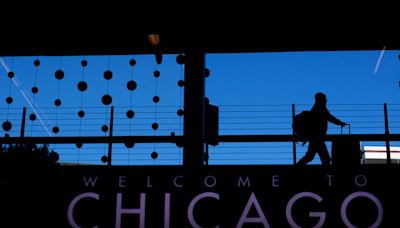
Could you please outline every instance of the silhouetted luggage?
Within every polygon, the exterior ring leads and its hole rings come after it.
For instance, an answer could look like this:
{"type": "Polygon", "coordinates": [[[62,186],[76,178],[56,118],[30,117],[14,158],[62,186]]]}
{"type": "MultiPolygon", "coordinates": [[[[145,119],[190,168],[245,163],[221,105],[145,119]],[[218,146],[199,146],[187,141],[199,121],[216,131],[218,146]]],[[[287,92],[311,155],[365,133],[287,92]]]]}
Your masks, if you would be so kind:
{"type": "Polygon", "coordinates": [[[295,135],[298,136],[298,141],[302,142],[303,147],[307,142],[309,138],[313,133],[316,130],[312,128],[316,124],[313,124],[315,118],[314,114],[310,111],[302,111],[302,112],[294,116],[292,126],[295,135]]]}
{"type": "MultiPolygon", "coordinates": [[[[352,137],[345,137],[347,138],[337,139],[332,141],[332,150],[331,148],[332,156],[332,165],[339,169],[342,168],[351,168],[356,167],[360,165],[361,158],[360,141],[356,139],[350,138],[352,137]]],[[[350,134],[350,125],[348,125],[349,129],[349,136],[350,134]]]]}

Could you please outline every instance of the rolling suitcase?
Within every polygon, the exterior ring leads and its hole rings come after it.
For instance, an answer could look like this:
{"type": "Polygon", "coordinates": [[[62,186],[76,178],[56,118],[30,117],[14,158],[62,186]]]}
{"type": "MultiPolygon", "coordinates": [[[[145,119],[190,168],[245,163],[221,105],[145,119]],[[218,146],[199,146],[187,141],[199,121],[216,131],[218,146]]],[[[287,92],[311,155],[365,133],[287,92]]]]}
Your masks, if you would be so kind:
{"type": "MultiPolygon", "coordinates": [[[[360,165],[361,158],[360,141],[351,137],[345,137],[340,139],[336,139],[332,141],[332,146],[331,150],[332,154],[332,165],[337,168],[352,168],[356,167],[360,165]]],[[[349,135],[351,135],[350,130],[350,125],[348,125],[349,129],[349,135]]],[[[342,135],[343,133],[343,128],[342,126],[341,133],[342,135]]]]}

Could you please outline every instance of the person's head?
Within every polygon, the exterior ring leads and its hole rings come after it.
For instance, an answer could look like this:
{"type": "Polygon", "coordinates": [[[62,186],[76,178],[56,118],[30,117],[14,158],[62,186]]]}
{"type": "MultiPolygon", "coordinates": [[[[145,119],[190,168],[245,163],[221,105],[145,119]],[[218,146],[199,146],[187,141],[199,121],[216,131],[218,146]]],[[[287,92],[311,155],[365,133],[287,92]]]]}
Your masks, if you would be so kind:
{"type": "Polygon", "coordinates": [[[326,95],[323,93],[319,92],[315,94],[315,104],[324,105],[326,105],[327,101],[326,95]]]}

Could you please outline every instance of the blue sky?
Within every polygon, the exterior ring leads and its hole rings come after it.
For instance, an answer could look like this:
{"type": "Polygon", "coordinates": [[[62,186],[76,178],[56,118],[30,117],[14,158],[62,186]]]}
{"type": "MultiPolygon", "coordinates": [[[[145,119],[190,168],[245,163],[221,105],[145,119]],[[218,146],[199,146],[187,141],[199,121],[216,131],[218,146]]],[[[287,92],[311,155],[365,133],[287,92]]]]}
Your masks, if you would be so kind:
{"type": "MultiPolygon", "coordinates": [[[[221,97],[228,88],[236,89],[237,93],[230,93],[231,101],[234,104],[241,100],[243,103],[268,104],[312,103],[314,94],[319,91],[324,91],[327,95],[330,103],[348,103],[365,104],[386,102],[391,103],[398,101],[399,91],[399,60],[397,51],[385,51],[380,63],[378,71],[374,73],[381,51],[359,51],[355,52],[344,51],[340,52],[285,52],[277,53],[210,55],[207,59],[208,66],[212,69],[213,75],[209,81],[207,93],[211,97],[221,97]]],[[[229,96],[225,96],[221,102],[229,103],[229,96]]]]}
{"type": "MultiPolygon", "coordinates": [[[[383,51],[346,51],[290,52],[224,54],[206,54],[206,65],[212,73],[206,80],[206,95],[212,103],[220,107],[220,134],[291,134],[291,105],[295,104],[297,113],[312,106],[315,92],[324,92],[328,98],[328,108],[343,121],[351,123],[353,133],[383,133],[383,102],[389,103],[389,119],[392,133],[399,133],[400,129],[400,96],[399,77],[400,70],[399,51],[387,50],[383,51]]],[[[162,64],[158,65],[153,55],[127,55],[125,56],[50,56],[2,57],[2,65],[0,69],[0,111],[1,123],[8,119],[14,124],[10,135],[18,135],[22,107],[28,107],[28,115],[33,112],[21,90],[25,90],[25,96],[30,95],[37,105],[43,124],[38,120],[27,122],[27,136],[48,136],[53,126],[59,126],[60,132],[55,136],[86,135],[107,135],[101,131],[101,126],[109,121],[109,107],[102,104],[101,99],[106,92],[112,96],[116,114],[114,135],[169,135],[172,131],[178,135],[182,134],[183,120],[175,112],[183,106],[183,89],[177,85],[178,80],[183,79],[184,66],[176,63],[176,55],[164,55],[162,64]],[[77,91],[77,83],[83,80],[88,83],[88,90],[84,92],[77,91]],[[125,87],[128,80],[135,80],[138,88],[131,92],[125,87]],[[61,80],[57,80],[53,73],[61,68],[66,76],[61,80]],[[113,78],[107,82],[102,75],[108,69],[113,72],[113,78]],[[7,77],[7,70],[15,72],[16,84],[7,77]],[[129,120],[125,114],[128,109],[135,110],[135,117],[129,120]],[[82,109],[87,115],[81,120],[76,113],[82,109]],[[9,105],[4,101],[7,96],[13,97],[13,103],[9,105]],[[150,127],[153,122],[159,123],[159,129],[155,131],[150,127]],[[31,88],[36,85],[40,92],[33,96],[31,88]],[[57,109],[53,103],[58,98],[63,102],[57,109]],[[84,68],[80,65],[83,59],[88,60],[88,66],[84,68]],[[157,79],[152,75],[156,69],[162,74],[157,79]],[[32,62],[37,59],[41,61],[40,67],[35,67],[32,62]],[[160,102],[156,104],[152,100],[155,95],[160,96],[160,102]],[[136,59],[136,64],[133,68],[129,64],[130,59],[136,59]]],[[[210,164],[290,164],[292,160],[291,144],[269,143],[239,144],[223,144],[210,150],[211,156],[210,164]]],[[[182,150],[173,144],[152,144],[150,145],[137,145],[130,150],[121,145],[114,145],[115,164],[182,164],[182,150]],[[160,154],[157,160],[151,159],[150,155],[154,150],[160,154]]],[[[73,145],[53,145],[64,161],[72,162],[101,164],[100,159],[101,155],[106,154],[106,145],[85,145],[79,150],[73,145]]],[[[330,134],[340,133],[338,128],[330,125],[330,134]]],[[[298,159],[305,150],[300,145],[298,159]]],[[[320,162],[316,156],[315,163],[320,162]]]]}

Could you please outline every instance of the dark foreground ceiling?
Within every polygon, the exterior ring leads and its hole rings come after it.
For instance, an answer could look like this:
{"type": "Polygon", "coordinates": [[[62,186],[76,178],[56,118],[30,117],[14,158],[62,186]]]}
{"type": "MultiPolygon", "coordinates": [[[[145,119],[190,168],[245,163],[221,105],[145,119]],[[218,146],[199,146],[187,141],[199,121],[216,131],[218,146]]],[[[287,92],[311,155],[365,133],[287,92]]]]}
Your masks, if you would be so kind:
{"type": "MultiPolygon", "coordinates": [[[[163,53],[179,53],[186,49],[194,48],[203,50],[208,53],[256,52],[287,51],[310,51],[343,50],[379,50],[384,48],[393,50],[400,49],[400,39],[390,38],[353,38],[349,37],[339,38],[330,38],[324,37],[320,38],[310,37],[293,37],[293,39],[284,39],[279,36],[271,36],[267,34],[190,34],[190,35],[179,33],[164,34],[160,33],[160,39],[161,49],[163,53]]],[[[150,44],[147,38],[147,34],[135,34],[115,33],[109,40],[106,36],[102,36],[100,30],[98,35],[91,34],[86,36],[72,37],[69,39],[58,39],[51,34],[45,34],[41,39],[36,40],[29,35],[19,40],[15,40],[10,44],[4,43],[0,44],[0,56],[63,55],[88,55],[131,54],[140,54],[153,53],[155,50],[150,44]],[[119,40],[115,37],[122,37],[119,40]]]]}
{"type": "Polygon", "coordinates": [[[275,18],[284,22],[277,23],[274,19],[258,18],[258,20],[228,20],[215,22],[211,21],[200,24],[186,22],[174,23],[161,29],[151,30],[137,30],[137,23],[131,23],[126,19],[120,21],[116,20],[102,20],[53,21],[52,17],[30,23],[26,21],[14,24],[8,29],[3,29],[3,33],[0,38],[0,56],[64,55],[100,55],[123,54],[139,54],[154,53],[155,49],[150,45],[147,35],[151,33],[158,33],[160,37],[161,51],[165,53],[179,53],[186,49],[193,48],[200,49],[208,53],[262,52],[281,51],[315,51],[338,50],[379,50],[383,49],[400,50],[400,36],[397,31],[397,25],[391,21],[371,20],[367,23],[363,19],[355,22],[341,21],[331,21],[327,23],[316,18],[305,20],[275,18]]]}
{"type": "MultiPolygon", "coordinates": [[[[380,50],[384,48],[393,50],[400,49],[400,39],[336,38],[318,38],[298,37],[291,40],[285,39],[280,39],[279,36],[272,37],[267,34],[247,35],[224,34],[212,35],[203,34],[193,35],[176,33],[172,34],[160,34],[160,39],[161,49],[163,53],[179,53],[186,49],[200,49],[208,53],[261,52],[290,51],[320,51],[343,50],[380,50]]],[[[0,56],[20,56],[43,55],[99,55],[122,54],[140,54],[153,53],[156,49],[151,46],[147,38],[147,34],[132,34],[116,33],[112,40],[100,35],[96,36],[92,35],[79,38],[74,37],[64,40],[53,39],[51,34],[46,35],[38,41],[34,40],[29,37],[24,37],[28,40],[15,40],[11,44],[0,44],[0,56]],[[115,40],[115,37],[121,37],[121,40],[115,40]]]]}

